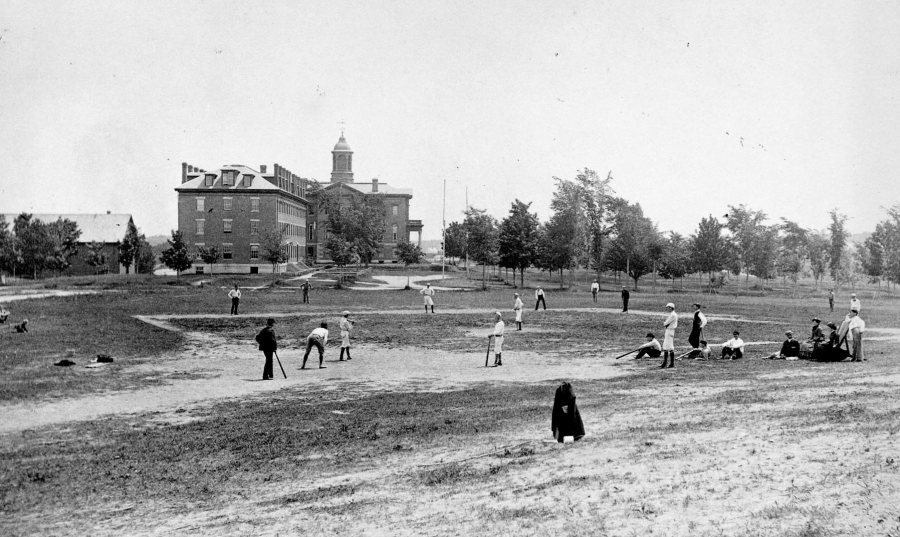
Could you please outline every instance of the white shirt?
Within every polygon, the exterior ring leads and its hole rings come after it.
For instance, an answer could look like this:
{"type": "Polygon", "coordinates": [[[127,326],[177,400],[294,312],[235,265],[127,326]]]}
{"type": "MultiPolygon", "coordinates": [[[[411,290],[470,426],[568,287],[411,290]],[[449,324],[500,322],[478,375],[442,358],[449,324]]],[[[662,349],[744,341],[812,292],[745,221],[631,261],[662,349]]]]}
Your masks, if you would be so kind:
{"type": "Polygon", "coordinates": [[[323,345],[327,344],[328,338],[328,329],[320,327],[313,330],[308,337],[308,339],[315,337],[321,338],[323,345]]]}
{"type": "Polygon", "coordinates": [[[344,332],[348,332],[351,330],[352,326],[351,322],[346,318],[342,318],[340,321],[339,326],[341,331],[344,332]]]}
{"type": "Polygon", "coordinates": [[[544,293],[542,289],[541,290],[540,288],[535,291],[535,296],[536,300],[539,296],[543,296],[544,293]]]}
{"type": "Polygon", "coordinates": [[[653,348],[657,350],[661,350],[661,345],[658,341],[658,340],[654,338],[650,341],[645,343],[638,348],[640,349],[649,348],[653,348]]]}
{"type": "Polygon", "coordinates": [[[678,315],[673,311],[669,313],[664,325],[667,330],[674,330],[678,325],[678,315]]]}
{"type": "Polygon", "coordinates": [[[514,310],[520,310],[522,309],[524,305],[522,301],[519,297],[516,297],[514,305],[514,310]]]}
{"type": "Polygon", "coordinates": [[[700,320],[700,327],[701,329],[705,327],[707,323],[707,320],[705,316],[702,312],[703,311],[697,311],[698,316],[700,320]]]}
{"type": "Polygon", "coordinates": [[[231,298],[236,298],[240,299],[241,297],[241,291],[238,289],[231,289],[233,290],[229,291],[228,296],[231,298]]]}
{"type": "Polygon", "coordinates": [[[859,299],[855,298],[850,300],[850,309],[855,309],[859,312],[861,309],[861,303],[859,299]]]}
{"type": "Polygon", "coordinates": [[[851,318],[848,324],[848,330],[852,333],[853,328],[859,329],[860,333],[865,332],[865,323],[858,315],[851,318]]]}
{"type": "Polygon", "coordinates": [[[599,291],[600,285],[599,287],[599,283],[595,282],[591,284],[591,291],[599,291]]]}
{"type": "Polygon", "coordinates": [[[734,349],[741,349],[743,352],[743,347],[745,346],[745,342],[739,337],[734,337],[729,340],[723,344],[723,347],[734,349]]]}
{"type": "Polygon", "coordinates": [[[505,324],[503,320],[501,319],[496,323],[494,328],[493,335],[496,337],[503,337],[504,333],[505,324]]]}
{"type": "Polygon", "coordinates": [[[427,296],[433,296],[435,293],[434,289],[433,289],[429,287],[424,287],[420,292],[420,294],[427,296]]]}

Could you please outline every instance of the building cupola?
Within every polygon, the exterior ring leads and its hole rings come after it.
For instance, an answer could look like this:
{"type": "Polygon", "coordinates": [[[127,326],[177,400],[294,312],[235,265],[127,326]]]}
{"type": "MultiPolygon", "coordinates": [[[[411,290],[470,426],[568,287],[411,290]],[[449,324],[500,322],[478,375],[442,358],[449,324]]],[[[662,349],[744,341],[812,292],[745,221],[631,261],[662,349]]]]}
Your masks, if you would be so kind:
{"type": "Polygon", "coordinates": [[[331,182],[353,183],[352,160],[353,152],[342,133],[332,152],[333,158],[333,167],[331,175],[331,182]]]}

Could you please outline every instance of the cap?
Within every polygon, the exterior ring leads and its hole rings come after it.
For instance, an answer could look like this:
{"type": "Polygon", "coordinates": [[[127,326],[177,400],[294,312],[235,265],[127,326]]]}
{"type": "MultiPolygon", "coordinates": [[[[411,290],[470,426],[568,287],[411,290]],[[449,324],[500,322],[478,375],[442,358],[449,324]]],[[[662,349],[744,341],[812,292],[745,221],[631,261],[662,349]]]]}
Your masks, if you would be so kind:
{"type": "Polygon", "coordinates": [[[344,316],[346,316],[350,315],[350,312],[346,310],[342,312],[343,317],[344,316]]]}
{"type": "Polygon", "coordinates": [[[733,330],[733,335],[739,335],[739,331],[735,330],[734,332],[733,330]]]}
{"type": "Polygon", "coordinates": [[[810,320],[813,322],[821,322],[821,318],[820,320],[818,317],[814,317],[810,320]]]}
{"type": "Polygon", "coordinates": [[[675,305],[672,303],[670,302],[665,305],[666,308],[672,308],[673,310],[675,309],[675,305]]]}
{"type": "Polygon", "coordinates": [[[793,335],[793,334],[791,330],[787,330],[785,333],[785,335],[793,335]]]}
{"type": "Polygon", "coordinates": [[[514,296],[520,296],[519,293],[514,293],[514,296]]]}
{"type": "Polygon", "coordinates": [[[856,293],[851,293],[851,295],[850,296],[855,298],[857,296],[856,293]]]}
{"type": "Polygon", "coordinates": [[[501,317],[502,315],[500,311],[497,311],[495,312],[496,316],[501,317]]]}
{"type": "Polygon", "coordinates": [[[850,312],[857,313],[858,315],[859,309],[857,308],[851,308],[850,312]]]}
{"type": "Polygon", "coordinates": [[[700,303],[694,303],[691,305],[699,308],[701,308],[702,307],[700,303]]]}
{"type": "Polygon", "coordinates": [[[838,329],[837,328],[836,324],[833,322],[828,322],[827,325],[830,328],[834,330],[838,329]]]}
{"type": "Polygon", "coordinates": [[[646,337],[649,337],[652,338],[656,336],[651,332],[648,332],[646,335],[646,337]]]}

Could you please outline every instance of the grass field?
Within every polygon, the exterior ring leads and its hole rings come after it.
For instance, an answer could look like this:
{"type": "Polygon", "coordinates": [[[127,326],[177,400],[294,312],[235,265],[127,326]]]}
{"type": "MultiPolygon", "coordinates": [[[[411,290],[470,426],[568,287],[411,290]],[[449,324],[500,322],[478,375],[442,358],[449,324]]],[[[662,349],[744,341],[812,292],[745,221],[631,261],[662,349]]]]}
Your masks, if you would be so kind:
{"type": "Polygon", "coordinates": [[[869,361],[859,364],[768,361],[759,359],[779,345],[748,346],[748,359],[736,361],[680,361],[675,370],[655,370],[655,363],[611,360],[641,341],[646,330],[661,332],[663,303],[673,300],[685,317],[676,339],[680,348],[686,347],[688,303],[699,299],[711,320],[706,338],[721,342],[737,327],[746,340],[780,342],[787,327],[804,336],[812,315],[827,316],[824,299],[813,289],[751,297],[752,292],[717,295],[647,288],[632,295],[629,315],[618,313],[618,292],[605,291],[595,307],[586,284],[565,292],[546,285],[549,311],[525,311],[525,331],[508,333],[503,368],[481,369],[492,310],[506,310],[509,331],[513,288],[437,293],[437,315],[420,314],[421,298],[416,291],[364,291],[315,289],[308,307],[288,284],[244,293],[239,317],[204,315],[229,312],[224,281],[198,287],[177,282],[135,279],[90,296],[19,301],[8,305],[16,317],[27,316],[35,327],[29,335],[2,334],[0,395],[7,417],[24,408],[100,405],[122,393],[152,393],[160,384],[214,383],[246,366],[255,378],[261,365],[252,339],[267,315],[278,315],[276,327],[290,380],[232,398],[226,393],[174,409],[150,401],[142,413],[107,411],[99,418],[8,430],[0,439],[0,534],[7,535],[558,535],[809,536],[900,535],[899,369],[895,356],[900,315],[897,298],[882,294],[864,303],[869,361]],[[354,363],[337,364],[329,348],[328,371],[296,372],[299,340],[324,318],[334,322],[344,308],[357,318],[354,363]],[[573,382],[589,436],[566,446],[548,442],[553,392],[561,379],[573,382]],[[99,372],[79,367],[99,351],[114,355],[116,362],[99,372]],[[174,331],[142,323],[132,315],[166,316],[174,331]],[[204,368],[204,350],[233,369],[204,368]],[[80,365],[72,368],[53,367],[52,362],[70,353],[80,365]],[[591,369],[617,371],[616,376],[584,375],[591,369]],[[430,375],[419,361],[445,368],[430,375]]]}

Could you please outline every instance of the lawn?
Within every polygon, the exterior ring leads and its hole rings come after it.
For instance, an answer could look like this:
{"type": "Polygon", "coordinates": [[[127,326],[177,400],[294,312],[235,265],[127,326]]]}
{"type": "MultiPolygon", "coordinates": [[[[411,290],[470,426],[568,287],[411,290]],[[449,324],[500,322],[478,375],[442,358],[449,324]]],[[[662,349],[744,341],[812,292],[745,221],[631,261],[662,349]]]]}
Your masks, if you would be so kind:
{"type": "MultiPolygon", "coordinates": [[[[762,536],[900,535],[900,447],[900,405],[894,396],[900,376],[893,352],[897,342],[876,329],[900,323],[896,299],[881,296],[863,305],[869,327],[868,362],[828,364],[759,360],[778,345],[750,347],[745,361],[679,362],[676,370],[658,371],[645,364],[625,363],[630,374],[601,381],[564,377],[574,384],[589,437],[573,445],[547,444],[553,392],[559,381],[484,380],[446,389],[419,389],[413,384],[385,388],[366,378],[330,380],[187,408],[175,415],[133,414],[4,434],[0,448],[0,533],[7,535],[293,534],[338,535],[607,535],[762,536]]],[[[94,392],[146,388],[137,366],[148,361],[176,364],[184,344],[182,334],[142,324],[130,315],[228,313],[222,285],[190,286],[135,282],[100,295],[16,302],[14,312],[34,318],[35,332],[23,337],[3,333],[3,395],[9,403],[62,397],[91,398],[94,392]],[[45,365],[69,348],[79,356],[105,351],[117,357],[116,367],[103,375],[45,365]]],[[[511,310],[513,288],[437,294],[438,316],[419,313],[421,297],[414,291],[315,290],[307,307],[291,289],[276,288],[245,292],[241,317],[171,319],[180,330],[202,333],[253,353],[252,337],[268,314],[279,314],[276,329],[284,345],[292,347],[321,319],[335,320],[343,308],[352,310],[357,321],[353,344],[365,349],[418,349],[422,353],[459,353],[482,357],[492,309],[511,310]]],[[[785,327],[805,335],[811,315],[824,315],[824,302],[812,288],[797,295],[739,296],[645,290],[632,295],[631,309],[655,314],[596,311],[586,288],[562,291],[547,286],[549,311],[525,311],[525,332],[508,334],[508,379],[515,379],[516,352],[558,361],[593,360],[612,368],[612,356],[635,345],[647,330],[661,331],[661,304],[701,301],[710,317],[707,339],[720,342],[736,327],[748,341],[780,341],[785,327]]],[[[605,291],[598,307],[617,307],[618,293],[605,291]]],[[[688,333],[686,316],[676,339],[683,348],[688,333]]]]}

